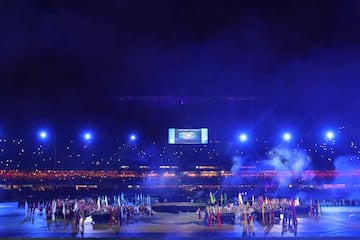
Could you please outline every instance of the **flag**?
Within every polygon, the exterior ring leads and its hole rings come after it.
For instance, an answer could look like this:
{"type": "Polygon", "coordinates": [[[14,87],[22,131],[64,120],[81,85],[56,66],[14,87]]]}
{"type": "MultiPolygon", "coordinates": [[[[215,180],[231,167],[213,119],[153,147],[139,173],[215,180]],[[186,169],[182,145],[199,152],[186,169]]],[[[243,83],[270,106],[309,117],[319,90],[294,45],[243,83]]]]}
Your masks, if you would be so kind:
{"type": "Polygon", "coordinates": [[[256,204],[255,203],[255,198],[253,194],[252,196],[252,205],[256,204]]]}
{"type": "Polygon", "coordinates": [[[140,201],[140,194],[137,194],[136,197],[136,203],[139,203],[140,201]]]}
{"type": "Polygon", "coordinates": [[[243,202],[241,194],[239,192],[238,197],[238,203],[239,205],[243,205],[243,202]]]}
{"type": "Polygon", "coordinates": [[[223,194],[221,192],[220,199],[220,206],[224,205],[223,204],[223,194]]]}
{"type": "Polygon", "coordinates": [[[212,204],[215,204],[216,200],[215,194],[217,194],[215,193],[213,194],[212,195],[213,199],[212,200],[212,204]]]}
{"type": "Polygon", "coordinates": [[[105,203],[105,206],[108,206],[108,199],[106,195],[105,197],[105,201],[104,199],[105,203]]]}
{"type": "Polygon", "coordinates": [[[206,226],[208,225],[208,220],[209,214],[208,213],[208,209],[206,208],[204,212],[204,216],[203,225],[206,226]]]}
{"type": "Polygon", "coordinates": [[[224,193],[224,203],[226,206],[227,202],[227,195],[228,194],[224,193]]]}
{"type": "Polygon", "coordinates": [[[77,211],[78,210],[78,206],[77,199],[75,199],[74,210],[72,211],[77,211]]]}
{"type": "Polygon", "coordinates": [[[213,195],[211,191],[209,196],[210,200],[210,204],[214,204],[216,201],[216,200],[214,193],[213,195]]]}
{"type": "Polygon", "coordinates": [[[265,223],[265,201],[263,201],[261,205],[262,220],[263,223],[265,223]]]}
{"type": "Polygon", "coordinates": [[[55,216],[57,205],[56,200],[53,200],[52,203],[52,220],[54,221],[55,220],[55,216]]]}
{"type": "Polygon", "coordinates": [[[151,203],[151,198],[149,194],[148,197],[148,209],[150,213],[152,212],[151,203]]]}
{"type": "Polygon", "coordinates": [[[296,213],[295,202],[292,200],[291,199],[291,204],[294,218],[295,220],[295,224],[298,224],[298,221],[296,213]]]}
{"type": "Polygon", "coordinates": [[[66,211],[65,207],[65,203],[63,200],[63,206],[62,211],[64,219],[65,219],[65,215],[66,211]]]}
{"type": "Polygon", "coordinates": [[[217,212],[217,216],[218,226],[221,227],[221,221],[220,208],[218,208],[217,212]]]}
{"type": "Polygon", "coordinates": [[[25,217],[29,216],[28,215],[28,203],[29,202],[25,201],[25,217]]]}
{"type": "Polygon", "coordinates": [[[100,197],[99,195],[97,202],[98,209],[97,209],[99,212],[101,205],[101,204],[100,200],[101,202],[100,197]]]}
{"type": "Polygon", "coordinates": [[[125,203],[124,193],[122,191],[121,194],[121,198],[120,196],[121,203],[125,203]]]}

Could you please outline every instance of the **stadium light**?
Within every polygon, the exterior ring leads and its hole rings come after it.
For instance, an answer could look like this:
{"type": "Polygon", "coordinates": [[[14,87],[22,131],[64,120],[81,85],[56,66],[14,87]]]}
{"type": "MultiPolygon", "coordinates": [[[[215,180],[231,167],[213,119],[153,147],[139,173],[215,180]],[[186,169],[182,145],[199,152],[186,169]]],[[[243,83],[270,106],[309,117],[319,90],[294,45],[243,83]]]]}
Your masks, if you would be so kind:
{"type": "Polygon", "coordinates": [[[47,132],[43,130],[42,129],[39,133],[39,137],[42,139],[46,139],[48,136],[47,132]]]}
{"type": "Polygon", "coordinates": [[[45,140],[51,142],[52,146],[53,144],[54,152],[53,158],[54,160],[54,165],[56,168],[57,162],[57,154],[56,143],[56,139],[54,135],[52,133],[50,137],[49,136],[48,132],[45,130],[41,130],[38,132],[38,136],[41,140],[45,140]]]}
{"type": "Polygon", "coordinates": [[[335,132],[329,131],[328,131],[325,136],[326,136],[326,139],[329,140],[333,140],[335,136],[334,133],[335,132]]]}
{"type": "Polygon", "coordinates": [[[129,138],[131,141],[135,141],[137,138],[135,134],[130,134],[129,138]]]}
{"type": "Polygon", "coordinates": [[[283,134],[283,140],[288,141],[290,141],[292,137],[290,133],[287,132],[283,134]]]}
{"type": "Polygon", "coordinates": [[[239,135],[239,140],[242,142],[246,142],[248,138],[248,136],[244,133],[243,133],[239,135]]]}
{"type": "Polygon", "coordinates": [[[85,132],[83,136],[84,140],[89,141],[93,138],[92,137],[91,133],[87,132],[86,133],[85,132]]]}

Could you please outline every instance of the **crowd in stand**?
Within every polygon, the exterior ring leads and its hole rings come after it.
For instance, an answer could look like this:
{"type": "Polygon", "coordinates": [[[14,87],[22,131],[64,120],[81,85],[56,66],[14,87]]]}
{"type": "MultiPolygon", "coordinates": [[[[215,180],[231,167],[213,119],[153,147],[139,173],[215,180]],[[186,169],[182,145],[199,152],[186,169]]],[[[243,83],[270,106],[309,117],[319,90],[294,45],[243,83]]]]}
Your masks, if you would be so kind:
{"type": "Polygon", "coordinates": [[[276,141],[271,138],[261,137],[255,137],[244,144],[236,140],[231,141],[219,140],[210,140],[208,144],[200,145],[170,145],[164,142],[156,142],[143,140],[134,142],[120,141],[116,138],[112,139],[98,139],[93,142],[85,142],[80,139],[63,139],[55,144],[53,141],[42,141],[38,139],[22,138],[0,138],[0,169],[13,169],[22,170],[31,169],[46,170],[53,169],[94,170],[134,169],[141,171],[155,171],[162,170],[161,166],[175,166],[180,171],[194,169],[200,165],[209,164],[217,166],[223,170],[230,170],[234,156],[241,156],[244,160],[244,165],[255,166],[269,155],[274,148],[282,146],[292,150],[302,150],[308,155],[312,162],[312,168],[333,169],[335,159],[340,156],[346,156],[349,162],[359,165],[360,161],[360,150],[358,146],[359,140],[343,127],[339,127],[336,133],[338,139],[328,140],[320,138],[313,134],[305,134],[303,138],[293,139],[290,143],[284,144],[281,140],[276,141]]]}

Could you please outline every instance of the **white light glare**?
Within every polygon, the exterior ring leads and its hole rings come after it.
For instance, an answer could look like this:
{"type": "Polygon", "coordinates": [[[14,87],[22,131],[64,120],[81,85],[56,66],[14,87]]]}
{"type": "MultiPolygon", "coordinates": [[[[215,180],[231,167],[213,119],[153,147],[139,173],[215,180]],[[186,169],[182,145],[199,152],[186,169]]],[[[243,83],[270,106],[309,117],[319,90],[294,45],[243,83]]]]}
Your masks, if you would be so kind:
{"type": "Polygon", "coordinates": [[[243,133],[243,134],[240,135],[239,138],[241,142],[243,142],[247,141],[247,135],[243,133]]]}
{"type": "Polygon", "coordinates": [[[326,134],[326,138],[329,140],[332,140],[334,137],[334,133],[332,131],[328,131],[326,134]]]}
{"type": "Polygon", "coordinates": [[[44,138],[43,139],[47,137],[47,133],[45,131],[41,131],[39,134],[40,138],[44,138]]]}
{"type": "Polygon", "coordinates": [[[291,134],[290,133],[286,133],[283,135],[283,139],[286,141],[289,141],[291,138],[291,134]]]}
{"type": "Polygon", "coordinates": [[[130,136],[130,140],[134,141],[135,139],[136,141],[136,135],[135,134],[131,134],[130,136]]]}
{"type": "Polygon", "coordinates": [[[85,141],[86,140],[90,140],[91,138],[91,134],[89,133],[85,133],[84,136],[85,141]]]}

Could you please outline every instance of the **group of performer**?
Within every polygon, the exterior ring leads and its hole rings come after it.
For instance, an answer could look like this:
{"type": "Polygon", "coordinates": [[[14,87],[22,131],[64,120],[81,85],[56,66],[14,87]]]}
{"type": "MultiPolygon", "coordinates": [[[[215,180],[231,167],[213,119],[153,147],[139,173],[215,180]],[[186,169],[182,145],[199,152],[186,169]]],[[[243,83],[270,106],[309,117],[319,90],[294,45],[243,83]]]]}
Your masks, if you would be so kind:
{"type": "MultiPolygon", "coordinates": [[[[233,213],[233,224],[235,224],[235,215],[234,206],[229,203],[226,207],[216,206],[208,206],[202,211],[199,207],[197,210],[198,219],[203,221],[203,225],[209,228],[214,225],[221,227],[222,225],[222,219],[224,215],[233,213]],[[202,220],[202,215],[204,216],[202,220]]],[[[254,212],[254,208],[250,204],[246,204],[238,208],[240,215],[240,223],[243,227],[243,236],[255,236],[254,227],[254,219],[255,221],[254,212]]]]}
{"type": "Polygon", "coordinates": [[[109,224],[109,226],[120,226],[124,223],[129,224],[133,223],[134,215],[150,215],[151,211],[151,206],[145,205],[134,205],[127,202],[113,201],[107,200],[107,198],[101,198],[99,197],[97,201],[91,198],[76,200],[78,199],[62,199],[60,198],[49,201],[25,201],[24,205],[26,214],[25,217],[30,221],[34,222],[35,216],[35,211],[37,211],[41,217],[44,213],[47,221],[62,220],[70,221],[73,225],[74,229],[79,229],[83,235],[85,222],[86,220],[93,224],[109,224]]]}
{"type": "Polygon", "coordinates": [[[254,208],[248,203],[242,207],[241,219],[241,223],[243,227],[243,231],[242,233],[243,237],[250,236],[255,236],[254,227],[254,208]]]}
{"type": "Polygon", "coordinates": [[[295,236],[297,236],[297,230],[298,222],[295,205],[294,202],[292,202],[282,208],[281,210],[282,218],[282,236],[283,236],[285,232],[290,231],[288,232],[294,233],[295,236]]]}
{"type": "MultiPolygon", "coordinates": [[[[227,205],[222,205],[219,201],[209,205],[203,211],[204,216],[203,225],[209,227],[216,224],[221,228],[222,218],[223,214],[233,213],[235,218],[238,219],[243,231],[243,236],[254,236],[255,234],[254,228],[255,220],[262,226],[271,228],[272,225],[277,224],[282,224],[283,232],[290,231],[296,233],[298,223],[296,211],[296,206],[299,206],[299,199],[281,199],[275,198],[270,200],[270,198],[261,196],[255,201],[253,197],[249,202],[248,200],[244,201],[239,197],[240,201],[226,204],[227,205]]],[[[320,215],[319,201],[315,201],[311,207],[310,205],[310,211],[317,215],[320,215]]],[[[202,216],[202,212],[200,208],[196,211],[200,220],[202,216]]],[[[234,220],[235,225],[235,219],[234,220]]]]}
{"type": "MultiPolygon", "coordinates": [[[[255,236],[254,228],[255,220],[262,226],[271,226],[274,224],[282,224],[282,234],[287,231],[296,233],[297,229],[298,221],[295,207],[299,205],[299,201],[290,199],[270,199],[267,197],[259,197],[256,202],[254,199],[235,202],[229,202],[225,205],[221,205],[221,201],[210,204],[204,209],[198,208],[197,212],[199,220],[201,220],[203,225],[209,227],[216,225],[221,228],[223,221],[222,217],[226,223],[225,217],[234,216],[233,224],[235,224],[235,217],[242,227],[242,232],[243,236],[255,236]]],[[[105,198],[98,198],[97,201],[91,198],[78,200],[74,199],[59,199],[61,198],[50,201],[40,202],[26,202],[26,216],[30,221],[34,222],[35,209],[38,209],[40,215],[45,214],[47,220],[64,219],[73,223],[73,225],[83,233],[86,218],[91,217],[91,223],[105,223],[111,226],[120,226],[124,223],[131,224],[133,221],[133,216],[137,214],[151,215],[151,206],[145,205],[127,205],[118,201],[109,201],[105,198]]],[[[308,216],[321,217],[321,212],[320,201],[311,201],[308,216]]]]}
{"type": "Polygon", "coordinates": [[[310,204],[309,213],[308,213],[310,217],[320,217],[321,215],[321,208],[320,201],[318,200],[316,201],[310,201],[310,204]]]}
{"type": "MultiPolygon", "coordinates": [[[[307,214],[311,217],[318,218],[321,216],[321,207],[320,200],[311,200],[305,205],[300,205],[299,199],[284,199],[274,198],[270,200],[270,198],[259,196],[258,201],[254,201],[254,197],[249,201],[247,200],[243,202],[241,198],[239,198],[241,201],[225,204],[227,205],[222,205],[215,201],[215,206],[213,203],[205,209],[203,224],[209,227],[217,223],[221,227],[222,218],[222,213],[234,213],[234,217],[236,216],[242,228],[242,236],[255,236],[254,226],[255,220],[266,229],[271,229],[272,225],[276,224],[280,224],[282,228],[282,236],[286,232],[292,233],[297,236],[298,219],[297,214],[297,206],[303,216],[307,214]]],[[[198,208],[199,220],[201,217],[201,212],[198,208]]]]}
{"type": "MultiPolygon", "coordinates": [[[[221,220],[220,209],[219,207],[215,208],[208,206],[204,211],[204,217],[203,222],[204,226],[208,226],[209,227],[214,224],[217,223],[220,228],[221,226],[221,220]]],[[[198,212],[199,219],[201,219],[201,210],[200,208],[197,210],[198,212]]]]}

